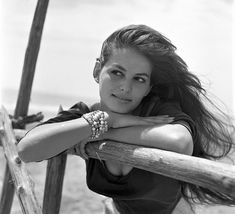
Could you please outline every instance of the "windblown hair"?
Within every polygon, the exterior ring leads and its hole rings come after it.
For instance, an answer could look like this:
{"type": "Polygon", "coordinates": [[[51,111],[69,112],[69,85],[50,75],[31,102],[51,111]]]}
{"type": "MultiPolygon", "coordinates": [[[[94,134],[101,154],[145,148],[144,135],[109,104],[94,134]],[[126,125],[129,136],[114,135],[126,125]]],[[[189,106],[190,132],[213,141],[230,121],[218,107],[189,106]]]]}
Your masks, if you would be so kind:
{"type": "MultiPolygon", "coordinates": [[[[131,25],[116,31],[107,38],[103,44],[101,52],[100,61],[102,66],[106,63],[112,54],[112,49],[128,48],[132,48],[149,59],[152,66],[152,73],[151,80],[152,88],[150,94],[153,96],[157,96],[166,101],[174,101],[179,103],[183,112],[190,116],[195,123],[197,131],[197,136],[194,140],[194,149],[193,156],[210,159],[219,159],[226,156],[230,151],[234,145],[231,134],[234,128],[231,121],[227,115],[222,111],[209,99],[205,89],[202,86],[200,81],[195,75],[188,71],[186,63],[176,53],[176,47],[165,37],[154,29],[144,25],[131,25]]],[[[211,204],[218,204],[235,205],[235,198],[227,195],[188,183],[182,182],[182,196],[189,202],[195,202],[211,204]]]]}

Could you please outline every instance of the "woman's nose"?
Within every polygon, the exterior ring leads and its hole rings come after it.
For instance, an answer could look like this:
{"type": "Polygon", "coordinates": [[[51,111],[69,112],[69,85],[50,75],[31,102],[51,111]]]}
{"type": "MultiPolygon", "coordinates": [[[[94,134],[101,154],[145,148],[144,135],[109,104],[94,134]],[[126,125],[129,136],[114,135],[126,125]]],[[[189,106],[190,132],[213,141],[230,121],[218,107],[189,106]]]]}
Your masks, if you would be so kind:
{"type": "Polygon", "coordinates": [[[127,93],[131,92],[132,88],[132,86],[131,82],[127,81],[123,81],[120,86],[120,90],[123,92],[127,93]]]}

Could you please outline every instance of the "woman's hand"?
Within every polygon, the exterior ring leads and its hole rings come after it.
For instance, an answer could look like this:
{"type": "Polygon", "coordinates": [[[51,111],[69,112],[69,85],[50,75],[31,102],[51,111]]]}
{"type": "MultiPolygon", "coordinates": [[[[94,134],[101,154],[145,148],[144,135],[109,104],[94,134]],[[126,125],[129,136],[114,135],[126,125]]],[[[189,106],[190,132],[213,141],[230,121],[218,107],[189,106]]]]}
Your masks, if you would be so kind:
{"type": "MultiPolygon", "coordinates": [[[[169,115],[163,115],[147,117],[141,117],[128,114],[121,114],[110,111],[104,111],[106,112],[105,117],[108,123],[109,128],[120,128],[132,126],[152,125],[162,124],[166,124],[171,123],[174,119],[174,117],[169,117],[169,115]]],[[[95,103],[90,107],[91,111],[100,110],[102,110],[99,103],[95,103]]]]}
{"type": "Polygon", "coordinates": [[[86,144],[89,142],[86,140],[82,140],[84,141],[81,141],[73,147],[74,151],[75,151],[76,155],[78,155],[85,160],[89,159],[88,158],[88,156],[85,150],[86,144]]]}
{"type": "MultiPolygon", "coordinates": [[[[162,124],[166,124],[170,123],[175,119],[172,117],[167,116],[169,115],[162,115],[150,117],[143,117],[135,116],[127,114],[122,114],[111,112],[105,111],[105,116],[108,122],[109,128],[121,128],[133,126],[142,126],[146,125],[146,126],[162,124]]],[[[84,140],[80,142],[75,146],[76,154],[83,158],[84,160],[88,159],[88,156],[85,149],[87,143],[89,142],[102,140],[105,138],[105,134],[103,135],[102,135],[98,138],[94,139],[84,140]]]]}
{"type": "Polygon", "coordinates": [[[120,128],[134,126],[154,125],[163,124],[167,124],[173,122],[174,118],[175,117],[170,117],[167,115],[163,115],[147,117],[142,117],[126,114],[121,114],[108,111],[107,110],[106,118],[108,122],[109,128],[120,128]]]}

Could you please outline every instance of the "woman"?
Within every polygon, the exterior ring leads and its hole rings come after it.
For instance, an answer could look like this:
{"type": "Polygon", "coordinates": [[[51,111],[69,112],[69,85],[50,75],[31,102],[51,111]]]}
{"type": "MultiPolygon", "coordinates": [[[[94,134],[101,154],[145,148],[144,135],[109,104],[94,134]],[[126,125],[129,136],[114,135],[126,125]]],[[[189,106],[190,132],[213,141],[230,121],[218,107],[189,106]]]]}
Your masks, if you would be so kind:
{"type": "Polygon", "coordinates": [[[57,117],[51,119],[31,130],[18,144],[19,155],[25,162],[42,160],[50,158],[74,146],[80,150],[80,155],[86,159],[87,171],[87,185],[92,190],[113,199],[113,205],[117,213],[126,214],[134,213],[139,214],[147,213],[171,214],[182,195],[188,201],[197,199],[201,202],[228,204],[234,203],[234,199],[228,196],[163,176],[121,164],[115,161],[104,161],[88,158],[85,152],[85,146],[87,142],[95,140],[103,140],[107,139],[127,143],[173,151],[178,153],[206,158],[220,158],[224,156],[231,150],[232,142],[227,124],[210,112],[203,103],[202,98],[207,98],[205,92],[196,76],[189,72],[185,63],[175,52],[176,48],[172,45],[170,41],[158,32],[144,25],[130,25],[114,32],[107,38],[103,44],[100,56],[97,60],[93,74],[95,81],[99,84],[100,102],[90,107],[81,102],[73,106],[70,110],[61,112],[57,117]]]}

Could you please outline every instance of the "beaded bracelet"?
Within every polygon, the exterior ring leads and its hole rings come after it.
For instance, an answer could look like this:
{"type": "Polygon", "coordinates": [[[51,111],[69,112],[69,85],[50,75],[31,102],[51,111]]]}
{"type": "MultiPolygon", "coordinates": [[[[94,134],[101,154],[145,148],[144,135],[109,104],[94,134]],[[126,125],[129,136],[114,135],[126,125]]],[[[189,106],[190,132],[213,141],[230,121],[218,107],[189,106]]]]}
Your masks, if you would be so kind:
{"type": "Polygon", "coordinates": [[[94,112],[87,113],[82,116],[88,123],[91,127],[91,131],[92,133],[90,137],[92,139],[96,139],[102,134],[108,131],[108,123],[106,119],[105,120],[105,115],[103,111],[98,110],[96,111],[92,111],[94,112]]]}

